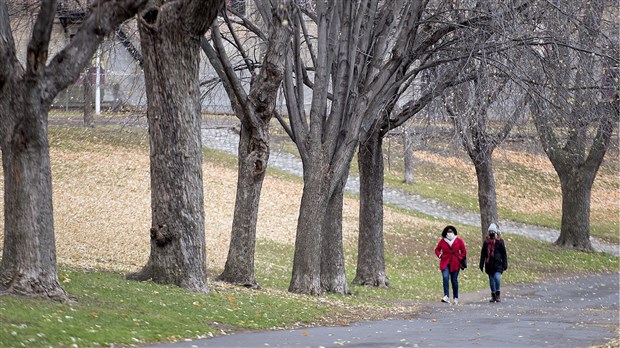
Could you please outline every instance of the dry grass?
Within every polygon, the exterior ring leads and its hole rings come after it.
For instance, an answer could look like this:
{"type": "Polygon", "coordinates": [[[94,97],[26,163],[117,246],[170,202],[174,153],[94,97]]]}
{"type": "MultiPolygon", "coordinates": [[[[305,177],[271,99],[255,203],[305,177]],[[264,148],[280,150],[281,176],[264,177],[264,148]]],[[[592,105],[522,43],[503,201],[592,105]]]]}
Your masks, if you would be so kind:
{"type": "MultiPolygon", "coordinates": [[[[72,146],[51,149],[55,229],[58,263],[69,267],[98,269],[124,272],[137,270],[146,263],[149,253],[149,230],[151,222],[150,209],[149,156],[147,148],[98,145],[92,148],[84,148],[78,151],[66,150],[72,146]]],[[[209,269],[223,269],[228,250],[236,190],[236,170],[212,163],[206,157],[203,166],[204,179],[207,253],[207,265],[209,269]]],[[[302,183],[266,176],[263,188],[257,228],[257,238],[293,245],[302,190],[302,183]]],[[[343,211],[345,238],[349,239],[357,233],[358,200],[346,199],[343,211]]],[[[2,203],[0,203],[0,245],[3,241],[2,203]]],[[[3,187],[0,179],[0,194],[3,187]]]]}
{"type": "MultiPolygon", "coordinates": [[[[540,213],[552,211],[561,216],[561,190],[559,180],[553,166],[544,154],[535,154],[509,150],[497,149],[494,153],[494,159],[497,164],[526,167],[535,172],[545,181],[545,192],[539,192],[531,188],[526,188],[516,183],[529,182],[525,179],[516,181],[512,173],[496,172],[496,192],[499,199],[498,204],[521,213],[540,213]]],[[[446,157],[427,151],[416,151],[415,156],[418,160],[437,164],[444,169],[446,178],[452,178],[451,172],[459,172],[465,179],[460,183],[465,190],[470,191],[471,195],[476,196],[477,184],[475,170],[469,159],[464,157],[446,157]]],[[[591,209],[594,214],[598,211],[603,211],[607,213],[610,209],[618,212],[620,201],[620,192],[617,188],[618,184],[618,177],[612,173],[599,171],[593,187],[591,198],[591,209]]],[[[613,154],[609,154],[606,159],[614,161],[613,154]]]]}
{"type": "MultiPolygon", "coordinates": [[[[52,146],[51,153],[53,177],[54,214],[58,261],[61,265],[126,272],[135,271],[145,264],[149,253],[150,201],[148,145],[122,146],[77,138],[63,138],[59,146],[52,146]]],[[[218,270],[223,268],[228,250],[236,190],[236,170],[217,164],[205,157],[203,168],[204,176],[207,249],[207,265],[209,269],[218,270]]],[[[523,213],[554,212],[561,216],[561,194],[555,171],[544,155],[497,149],[495,161],[508,165],[534,168],[545,181],[545,190],[551,190],[553,194],[537,194],[537,190],[513,184],[515,173],[505,176],[497,175],[498,203],[523,213]]],[[[263,189],[257,228],[257,238],[290,245],[294,243],[302,185],[299,181],[283,180],[267,174],[263,189]]],[[[617,224],[620,198],[617,176],[613,170],[602,170],[597,177],[592,194],[592,218],[617,224]]],[[[433,177],[441,182],[459,180],[460,187],[475,196],[476,180],[473,167],[467,158],[453,156],[445,157],[432,152],[416,151],[417,160],[434,163],[444,177],[433,177]],[[453,173],[460,174],[456,180],[453,173]]],[[[415,218],[387,208],[385,214],[386,232],[403,231],[403,226],[414,226],[433,235],[443,227],[444,222],[434,222],[415,218]]],[[[343,227],[345,238],[345,245],[355,247],[357,232],[359,201],[345,197],[343,227]]],[[[3,243],[3,202],[0,202],[0,243],[3,243]]],[[[390,240],[409,244],[411,236],[395,236],[390,240]]],[[[3,183],[0,179],[0,194],[3,183]]]]}

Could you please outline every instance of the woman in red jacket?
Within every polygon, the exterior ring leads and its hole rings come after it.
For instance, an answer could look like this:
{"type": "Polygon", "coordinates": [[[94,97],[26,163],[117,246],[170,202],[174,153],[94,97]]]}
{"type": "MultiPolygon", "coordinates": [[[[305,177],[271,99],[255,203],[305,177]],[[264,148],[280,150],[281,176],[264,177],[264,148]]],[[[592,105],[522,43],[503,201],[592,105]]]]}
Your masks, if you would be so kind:
{"type": "Polygon", "coordinates": [[[460,238],[457,237],[457,231],[454,226],[448,225],[443,229],[442,236],[435,249],[435,254],[440,258],[439,269],[441,270],[443,279],[443,287],[444,295],[440,302],[450,303],[449,290],[449,280],[451,281],[452,285],[454,304],[458,304],[458,277],[461,265],[459,261],[466,256],[466,247],[464,241],[460,238]]]}

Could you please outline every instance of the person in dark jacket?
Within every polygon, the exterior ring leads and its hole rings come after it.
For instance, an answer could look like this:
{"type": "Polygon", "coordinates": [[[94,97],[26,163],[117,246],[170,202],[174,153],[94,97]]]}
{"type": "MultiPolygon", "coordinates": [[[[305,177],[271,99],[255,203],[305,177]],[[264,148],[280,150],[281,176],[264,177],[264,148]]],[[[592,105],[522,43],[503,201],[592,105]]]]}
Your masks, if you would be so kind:
{"type": "Polygon", "coordinates": [[[501,234],[496,224],[492,222],[488,229],[488,235],[482,246],[479,267],[482,272],[484,267],[484,271],[488,274],[491,292],[491,300],[488,302],[501,302],[500,291],[502,273],[506,270],[508,266],[507,254],[504,241],[501,237],[501,234]]]}
{"type": "Polygon", "coordinates": [[[455,305],[459,305],[458,294],[458,277],[461,266],[460,260],[466,257],[466,247],[464,242],[461,238],[457,237],[457,231],[454,226],[448,225],[442,230],[442,237],[439,241],[434,251],[437,257],[440,258],[439,268],[442,273],[443,287],[444,295],[440,302],[450,303],[449,292],[449,280],[452,284],[453,294],[453,300],[455,305]]]}

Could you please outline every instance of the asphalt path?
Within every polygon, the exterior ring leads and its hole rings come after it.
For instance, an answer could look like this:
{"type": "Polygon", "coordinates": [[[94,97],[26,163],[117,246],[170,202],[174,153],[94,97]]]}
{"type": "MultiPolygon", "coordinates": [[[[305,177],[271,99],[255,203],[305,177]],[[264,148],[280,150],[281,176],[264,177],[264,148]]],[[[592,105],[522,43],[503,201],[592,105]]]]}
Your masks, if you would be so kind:
{"type": "Polygon", "coordinates": [[[324,327],[258,332],[246,332],[212,338],[149,346],[161,348],[202,347],[411,347],[586,347],[619,339],[619,295],[620,279],[618,273],[554,279],[539,283],[502,285],[502,303],[488,303],[489,293],[485,291],[461,294],[459,306],[437,302],[421,303],[422,310],[414,314],[414,318],[409,320],[389,320],[352,323],[348,326],[324,327]]]}
{"type": "MultiPolygon", "coordinates": [[[[502,303],[488,303],[489,291],[461,294],[461,304],[457,306],[440,303],[420,303],[422,310],[413,314],[414,320],[391,320],[353,323],[345,327],[320,327],[292,330],[283,330],[259,332],[248,332],[205,339],[150,346],[152,347],[404,347],[586,347],[620,339],[619,307],[620,279],[618,273],[550,280],[533,284],[506,284],[502,286],[502,303]]],[[[386,188],[384,195],[385,202],[465,225],[479,226],[479,215],[455,209],[425,198],[386,188]]],[[[239,137],[226,125],[214,128],[203,128],[203,143],[205,147],[236,154],[239,137]]],[[[504,231],[550,242],[557,240],[560,231],[535,226],[504,221],[500,221],[504,231]]],[[[289,154],[275,152],[270,155],[270,165],[301,176],[302,170],[300,160],[289,154]]],[[[620,247],[616,244],[610,245],[592,238],[594,249],[620,256],[620,247]]],[[[359,193],[358,177],[350,177],[346,188],[348,192],[359,193]]],[[[128,121],[126,125],[134,125],[140,120],[128,121]]]]}

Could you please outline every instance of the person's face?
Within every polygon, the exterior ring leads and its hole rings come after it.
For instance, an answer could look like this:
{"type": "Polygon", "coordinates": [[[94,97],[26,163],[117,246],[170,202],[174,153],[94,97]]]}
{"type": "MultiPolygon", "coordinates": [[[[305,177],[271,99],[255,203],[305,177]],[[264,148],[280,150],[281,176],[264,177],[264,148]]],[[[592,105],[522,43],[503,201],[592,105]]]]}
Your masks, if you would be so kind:
{"type": "Polygon", "coordinates": [[[496,236],[495,232],[490,232],[489,234],[489,238],[491,239],[495,239],[496,236]]]}

